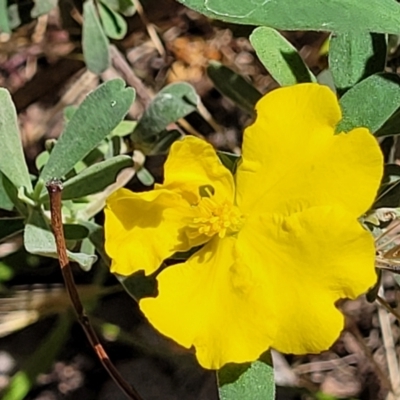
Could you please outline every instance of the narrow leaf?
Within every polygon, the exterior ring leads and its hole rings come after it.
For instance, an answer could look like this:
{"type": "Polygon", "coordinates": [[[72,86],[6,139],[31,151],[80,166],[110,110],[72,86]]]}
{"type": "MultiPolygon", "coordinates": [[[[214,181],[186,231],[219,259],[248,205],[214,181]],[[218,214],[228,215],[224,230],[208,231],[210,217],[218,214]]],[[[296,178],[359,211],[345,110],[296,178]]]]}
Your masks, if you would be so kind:
{"type": "Polygon", "coordinates": [[[244,110],[253,115],[255,105],[262,95],[254,86],[241,76],[229,68],[217,62],[211,62],[207,69],[207,73],[217,90],[227,97],[244,110]]]}
{"type": "Polygon", "coordinates": [[[14,207],[14,205],[7,193],[7,192],[4,186],[2,173],[0,171],[0,209],[11,211],[14,207]]]}
{"type": "Polygon", "coordinates": [[[73,169],[74,165],[88,154],[121,122],[127,113],[134,99],[135,95],[133,89],[124,87],[124,82],[118,78],[107,82],[101,85],[94,91],[88,95],[73,115],[51,153],[49,160],[42,171],[40,177],[46,182],[52,178],[60,178],[73,169]]]}
{"type": "Polygon", "coordinates": [[[106,2],[99,2],[99,9],[102,25],[107,36],[113,39],[121,39],[125,37],[127,30],[127,24],[125,20],[119,13],[114,11],[108,6],[106,2]]]}
{"type": "Polygon", "coordinates": [[[15,206],[15,208],[19,213],[22,216],[27,216],[28,214],[28,209],[27,205],[20,200],[18,196],[18,190],[5,175],[0,173],[0,176],[1,182],[0,186],[2,190],[4,189],[2,196],[3,197],[7,196],[10,201],[12,202],[14,207],[10,207],[12,210],[15,206]]]}
{"type": "Polygon", "coordinates": [[[9,25],[11,29],[14,29],[21,25],[21,19],[23,19],[19,14],[19,9],[17,4],[10,4],[8,7],[8,17],[9,25]]]}
{"type": "Polygon", "coordinates": [[[19,133],[16,110],[9,93],[6,89],[0,88],[0,166],[0,170],[12,183],[17,188],[24,186],[30,193],[32,190],[32,186],[27,166],[25,160],[19,133]]]}
{"type": "Polygon", "coordinates": [[[340,100],[340,104],[343,112],[343,118],[336,128],[336,132],[347,132],[356,127],[366,127],[373,133],[377,132],[379,128],[383,125],[400,106],[400,78],[395,74],[384,73],[370,76],[356,85],[345,93],[340,100]]]}
{"type": "Polygon", "coordinates": [[[220,400],[242,400],[246,399],[257,400],[275,400],[275,389],[273,367],[262,361],[256,361],[246,366],[240,365],[228,365],[218,372],[220,384],[219,390],[220,400]]]}
{"type": "MultiPolygon", "coordinates": [[[[108,186],[114,183],[119,172],[124,168],[133,167],[133,161],[131,157],[123,155],[120,155],[95,164],[85,169],[75,176],[64,183],[64,188],[62,194],[63,200],[73,199],[82,197],[102,191],[108,186]]],[[[48,193],[44,197],[48,198],[48,193]]]]}
{"type": "Polygon", "coordinates": [[[11,30],[8,18],[8,6],[7,8],[8,1],[6,0],[0,0],[0,32],[9,33],[11,33],[11,30]]]}
{"type": "Polygon", "coordinates": [[[397,109],[393,115],[387,120],[381,128],[379,128],[375,135],[377,137],[390,136],[399,135],[400,133],[400,109],[397,109]]]}
{"type": "Polygon", "coordinates": [[[229,169],[232,173],[234,175],[236,171],[237,165],[240,159],[240,156],[236,154],[222,151],[217,151],[217,154],[219,158],[225,167],[229,169]]]}
{"type": "Polygon", "coordinates": [[[34,1],[35,5],[31,11],[31,17],[34,19],[44,14],[45,14],[49,13],[52,9],[56,7],[58,0],[36,0],[34,1]]]}
{"type": "Polygon", "coordinates": [[[316,82],[316,78],[308,68],[298,53],[295,47],[290,44],[281,34],[274,29],[266,27],[259,27],[254,30],[250,37],[250,41],[254,48],[260,60],[271,75],[281,86],[292,85],[303,82],[316,82]]]}
{"type": "Polygon", "coordinates": [[[82,46],[84,58],[88,69],[96,74],[99,74],[105,71],[110,65],[109,42],[104,32],[98,17],[96,9],[92,0],[88,0],[84,3],[83,10],[82,46]]]}
{"type": "Polygon", "coordinates": [[[133,0],[107,0],[107,4],[111,9],[124,15],[125,16],[131,16],[135,14],[136,10],[134,5],[133,0]]]}
{"type": "Polygon", "coordinates": [[[157,281],[155,275],[146,276],[143,271],[139,271],[127,277],[117,276],[117,277],[127,293],[136,301],[137,301],[145,297],[155,297],[158,293],[157,281]]]}
{"type": "Polygon", "coordinates": [[[180,82],[171,84],[162,89],[155,97],[139,121],[132,135],[132,140],[141,146],[148,150],[152,148],[159,141],[161,137],[160,133],[171,123],[176,121],[181,118],[196,110],[198,99],[195,89],[191,85],[187,83],[180,82]]]}
{"type": "Polygon", "coordinates": [[[358,0],[322,0],[304,1],[282,0],[254,1],[231,0],[227,6],[227,0],[177,0],[184,5],[212,18],[234,23],[259,26],[266,26],[281,30],[306,30],[329,31],[361,31],[400,34],[400,6],[395,0],[370,0],[367,7],[364,3],[358,0]]]}
{"type": "MultiPolygon", "coordinates": [[[[34,211],[31,215],[27,222],[24,233],[24,241],[25,249],[30,253],[58,259],[58,258],[54,236],[50,229],[46,220],[41,213],[34,211]]],[[[85,270],[89,270],[92,265],[96,260],[96,256],[88,255],[81,253],[74,253],[70,251],[67,251],[68,257],[70,261],[77,262],[85,270]]]]}
{"type": "Polygon", "coordinates": [[[396,164],[386,164],[384,168],[384,173],[381,186],[379,189],[377,197],[374,204],[372,208],[375,209],[384,207],[397,208],[400,206],[400,166],[396,164]]]}
{"type": "Polygon", "coordinates": [[[146,186],[152,186],[155,182],[155,180],[153,176],[146,168],[142,167],[136,172],[136,176],[141,183],[146,186]]]}
{"type": "Polygon", "coordinates": [[[337,89],[341,92],[346,91],[360,81],[371,75],[384,71],[386,60],[387,45],[385,35],[365,32],[353,32],[349,31],[332,35],[329,48],[329,66],[337,89]]]}

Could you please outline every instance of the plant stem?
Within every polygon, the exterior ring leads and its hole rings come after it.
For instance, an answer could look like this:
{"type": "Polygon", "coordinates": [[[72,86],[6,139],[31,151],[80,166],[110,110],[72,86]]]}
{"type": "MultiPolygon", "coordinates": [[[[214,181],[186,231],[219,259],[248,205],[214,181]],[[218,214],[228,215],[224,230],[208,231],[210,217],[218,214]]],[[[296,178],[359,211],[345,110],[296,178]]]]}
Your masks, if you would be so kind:
{"type": "Polygon", "coordinates": [[[63,187],[60,180],[54,179],[46,183],[46,187],[48,191],[50,200],[51,224],[55,239],[60,266],[66,288],[79,322],[81,325],[90,343],[102,364],[111,377],[128,398],[132,400],[143,400],[132,386],[124,379],[111,361],[103,347],[85,312],[76,287],[70,264],[68,259],[63,229],[61,207],[62,191],[63,187]]]}

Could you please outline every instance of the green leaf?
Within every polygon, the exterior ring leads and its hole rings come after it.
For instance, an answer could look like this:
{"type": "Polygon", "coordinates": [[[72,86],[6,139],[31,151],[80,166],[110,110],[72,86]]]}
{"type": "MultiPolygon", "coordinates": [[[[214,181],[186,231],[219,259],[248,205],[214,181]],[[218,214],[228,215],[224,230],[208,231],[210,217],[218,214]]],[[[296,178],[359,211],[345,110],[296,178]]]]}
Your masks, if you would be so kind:
{"type": "Polygon", "coordinates": [[[232,173],[233,174],[235,174],[237,166],[237,164],[240,160],[240,156],[236,154],[231,153],[222,151],[217,151],[217,154],[224,166],[229,169],[232,173]]]}
{"type": "Polygon", "coordinates": [[[5,219],[0,219],[0,242],[18,233],[23,231],[24,227],[24,220],[21,218],[9,218],[5,219]]]}
{"type": "Polygon", "coordinates": [[[38,171],[40,171],[48,161],[50,156],[50,153],[46,150],[38,154],[38,155],[35,160],[35,165],[38,171]]]}
{"type": "Polygon", "coordinates": [[[84,225],[76,224],[64,224],[63,226],[65,239],[67,240],[76,241],[80,241],[88,237],[89,235],[89,231],[84,225]]]}
{"type": "Polygon", "coordinates": [[[289,42],[278,32],[274,29],[266,27],[259,27],[254,30],[250,37],[250,41],[254,48],[256,53],[260,60],[271,75],[281,86],[292,85],[303,82],[316,82],[316,78],[308,68],[298,53],[295,47],[289,42]]]}
{"type": "Polygon", "coordinates": [[[9,33],[11,33],[11,28],[9,23],[8,14],[8,6],[7,8],[8,1],[6,0],[0,0],[0,32],[9,33]]]}
{"type": "Polygon", "coordinates": [[[372,208],[375,209],[385,207],[396,208],[400,206],[400,166],[396,164],[386,164],[384,168],[384,173],[381,186],[379,189],[377,197],[374,204],[372,208]]]}
{"type": "Polygon", "coordinates": [[[110,135],[113,137],[115,136],[119,137],[123,137],[128,135],[132,133],[138,123],[135,121],[124,120],[125,121],[121,121],[111,133],[110,135]]]}
{"type": "Polygon", "coordinates": [[[137,301],[145,297],[155,297],[158,293],[157,281],[154,273],[153,275],[146,276],[143,271],[139,271],[127,277],[117,275],[117,277],[127,293],[137,301]]]}
{"type": "Polygon", "coordinates": [[[51,10],[57,6],[58,0],[36,0],[34,1],[35,5],[31,11],[31,17],[34,19],[44,14],[48,14],[51,10]]]}
{"type": "Polygon", "coordinates": [[[351,31],[361,31],[400,34],[400,5],[393,0],[370,0],[367,7],[361,0],[324,0],[302,1],[284,0],[254,1],[232,0],[228,2],[224,0],[177,0],[184,5],[212,18],[234,23],[261,26],[266,26],[281,30],[351,31]]]}
{"type": "Polygon", "coordinates": [[[183,137],[182,133],[175,129],[174,129],[167,131],[163,131],[163,133],[156,144],[153,147],[149,154],[153,155],[160,154],[164,154],[168,152],[170,148],[171,145],[177,140],[182,138],[183,137]]]}
{"type": "Polygon", "coordinates": [[[256,102],[262,97],[261,93],[244,78],[229,68],[216,61],[211,61],[207,69],[207,73],[217,90],[227,97],[244,110],[253,115],[256,102]]]}
{"type": "Polygon", "coordinates": [[[99,7],[100,17],[105,33],[107,36],[113,39],[120,39],[124,38],[127,32],[127,24],[125,20],[119,13],[114,11],[103,1],[99,3],[99,7]]]}
{"type": "Polygon", "coordinates": [[[397,109],[394,113],[383,125],[383,126],[378,129],[375,135],[377,137],[391,136],[398,135],[400,134],[400,109],[397,109]]]}
{"type": "Polygon", "coordinates": [[[147,186],[151,186],[153,185],[155,181],[153,176],[146,168],[142,167],[136,172],[136,176],[139,181],[144,185],[147,186]]]}
{"type": "Polygon", "coordinates": [[[0,166],[0,170],[12,183],[17,188],[23,186],[27,188],[28,192],[32,192],[32,185],[24,156],[19,133],[16,110],[9,93],[6,89],[0,88],[0,166]]]}
{"type": "MultiPolygon", "coordinates": [[[[39,212],[33,211],[26,224],[24,235],[24,241],[25,249],[30,253],[58,259],[58,258],[54,236],[44,216],[39,212]]],[[[76,262],[86,271],[90,269],[92,265],[96,260],[96,256],[87,255],[82,253],[74,253],[70,251],[67,251],[68,257],[70,261],[76,262]]]]}
{"type": "Polygon", "coordinates": [[[378,130],[400,106],[400,78],[395,74],[386,73],[373,75],[365,79],[346,92],[339,101],[343,112],[343,118],[336,128],[336,132],[347,132],[356,127],[366,127],[373,133],[377,132],[378,130]]]}
{"type": "Polygon", "coordinates": [[[107,38],[97,15],[96,7],[94,5],[93,0],[88,0],[84,3],[83,10],[82,46],[84,58],[88,69],[96,74],[99,74],[105,71],[110,65],[109,42],[107,38]]]}
{"type": "MultiPolygon", "coordinates": [[[[108,186],[114,183],[119,172],[124,168],[133,167],[133,161],[131,157],[123,155],[120,155],[95,164],[85,169],[75,176],[64,183],[64,188],[62,192],[62,196],[63,200],[74,199],[79,198],[102,191],[108,186]]],[[[42,198],[48,198],[48,194],[45,194],[42,198]]]]}
{"type": "Polygon", "coordinates": [[[104,235],[104,228],[96,223],[89,221],[85,221],[80,223],[85,226],[89,231],[89,239],[94,246],[95,246],[96,250],[102,259],[106,266],[111,266],[111,261],[104,249],[105,238],[104,235]]]}
{"type": "Polygon", "coordinates": [[[387,45],[385,35],[365,32],[350,32],[350,31],[332,35],[329,47],[329,66],[337,89],[341,92],[346,91],[360,81],[371,75],[384,71],[386,61],[387,45]]]}
{"type": "Polygon", "coordinates": [[[155,97],[139,121],[132,135],[132,141],[138,144],[149,152],[155,144],[159,141],[162,136],[161,134],[168,125],[187,115],[196,110],[198,102],[198,96],[195,90],[190,84],[181,82],[171,84],[162,89],[155,97]]]}
{"type": "Polygon", "coordinates": [[[61,178],[73,169],[76,163],[81,160],[103,140],[124,118],[134,100],[135,94],[132,88],[125,88],[123,80],[116,79],[107,82],[101,85],[94,91],[89,94],[72,117],[54,148],[51,154],[48,162],[43,169],[40,176],[45,182],[53,178],[61,178]]]}
{"type": "Polygon", "coordinates": [[[56,324],[50,332],[41,340],[39,345],[36,349],[30,356],[27,362],[24,363],[21,368],[16,374],[12,376],[9,385],[2,394],[2,400],[20,400],[25,399],[32,386],[36,383],[36,379],[39,374],[48,371],[59,351],[63,349],[65,343],[69,336],[68,334],[73,320],[68,312],[58,317],[56,324]]]}
{"type": "Polygon", "coordinates": [[[14,29],[21,25],[21,19],[19,13],[18,5],[16,4],[10,4],[8,8],[8,17],[9,25],[11,29],[14,29]]]}
{"type": "Polygon", "coordinates": [[[7,196],[21,216],[27,216],[28,214],[28,209],[27,205],[20,200],[18,196],[18,190],[5,175],[0,173],[1,184],[0,185],[1,188],[4,189],[2,196],[7,196]]]}
{"type": "Polygon", "coordinates": [[[273,367],[267,363],[260,361],[256,361],[252,363],[238,365],[236,364],[229,364],[225,366],[218,372],[219,384],[219,392],[220,400],[242,400],[246,399],[257,400],[275,400],[275,388],[273,367]]]}
{"type": "Polygon", "coordinates": [[[14,205],[7,193],[5,188],[4,186],[2,173],[0,171],[0,209],[6,210],[9,211],[13,210],[14,206],[14,205]]]}
{"type": "Polygon", "coordinates": [[[132,0],[105,0],[105,1],[109,7],[115,11],[120,13],[124,15],[125,16],[131,16],[135,14],[136,10],[134,4],[132,0]]]}

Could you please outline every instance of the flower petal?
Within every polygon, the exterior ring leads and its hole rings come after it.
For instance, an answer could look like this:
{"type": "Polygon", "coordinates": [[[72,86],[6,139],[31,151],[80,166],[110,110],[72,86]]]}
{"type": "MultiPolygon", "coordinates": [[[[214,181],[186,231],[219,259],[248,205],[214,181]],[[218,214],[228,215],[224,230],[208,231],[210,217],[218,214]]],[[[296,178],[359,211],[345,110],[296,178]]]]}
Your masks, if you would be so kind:
{"type": "Polygon", "coordinates": [[[339,106],[336,98],[329,88],[315,84],[302,84],[276,90],[265,96],[257,105],[258,116],[255,123],[246,129],[243,144],[243,160],[237,171],[237,202],[242,212],[249,213],[256,206],[272,212],[285,212],[296,202],[303,208],[322,205],[337,204],[345,207],[357,217],[367,210],[372,203],[377,191],[383,171],[383,161],[381,152],[375,138],[364,128],[355,129],[347,134],[334,135],[334,129],[341,117],[339,106]]]}
{"type": "Polygon", "coordinates": [[[225,200],[233,201],[234,193],[234,182],[233,177],[229,170],[225,168],[219,159],[214,148],[208,143],[198,138],[191,136],[186,136],[185,138],[173,144],[164,167],[164,182],[162,186],[170,190],[176,191],[184,196],[191,204],[195,204],[200,200],[199,187],[208,188],[213,187],[215,199],[218,202],[225,200]]]}
{"type": "Polygon", "coordinates": [[[186,251],[190,249],[187,237],[184,230],[189,220],[193,219],[193,212],[190,206],[179,194],[163,189],[140,193],[135,193],[125,189],[120,189],[108,198],[105,210],[105,242],[106,252],[112,260],[111,272],[123,275],[129,275],[139,270],[144,270],[146,274],[150,274],[159,268],[162,262],[177,251],[186,251]]]}
{"type": "Polygon", "coordinates": [[[325,206],[310,208],[303,212],[285,216],[277,214],[268,214],[248,220],[238,237],[238,252],[249,263],[249,256],[254,264],[265,264],[265,279],[259,283],[263,286],[268,279],[279,288],[279,297],[267,291],[266,296],[276,303],[278,317],[273,321],[278,327],[277,334],[272,346],[281,352],[300,354],[320,352],[329,348],[338,337],[344,325],[344,318],[334,305],[337,300],[343,298],[354,298],[367,291],[377,280],[374,267],[375,251],[372,235],[361,226],[348,211],[342,208],[325,206]]]}
{"type": "Polygon", "coordinates": [[[215,238],[186,262],[168,268],[160,273],[158,277],[159,297],[140,300],[140,308],[156,329],[185,347],[195,346],[198,361],[204,368],[217,369],[230,362],[241,363],[256,360],[261,353],[268,349],[274,337],[275,330],[272,304],[277,298],[266,293],[276,290],[266,280],[261,287],[257,274],[259,269],[252,270],[241,264],[235,253],[235,238],[227,237],[223,239],[215,238]]]}

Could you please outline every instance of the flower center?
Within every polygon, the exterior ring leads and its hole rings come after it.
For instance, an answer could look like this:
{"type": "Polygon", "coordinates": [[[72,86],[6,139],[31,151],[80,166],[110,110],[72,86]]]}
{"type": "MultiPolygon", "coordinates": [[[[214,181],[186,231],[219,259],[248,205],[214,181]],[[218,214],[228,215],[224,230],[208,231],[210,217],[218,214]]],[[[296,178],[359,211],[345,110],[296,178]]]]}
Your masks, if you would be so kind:
{"type": "Polygon", "coordinates": [[[194,229],[191,235],[192,237],[196,237],[200,235],[205,235],[211,237],[217,233],[221,239],[228,234],[232,234],[238,232],[242,224],[242,216],[238,208],[230,202],[226,201],[221,204],[219,204],[210,197],[202,197],[199,203],[195,206],[198,213],[198,216],[194,218],[190,227],[194,229]]]}

